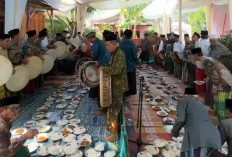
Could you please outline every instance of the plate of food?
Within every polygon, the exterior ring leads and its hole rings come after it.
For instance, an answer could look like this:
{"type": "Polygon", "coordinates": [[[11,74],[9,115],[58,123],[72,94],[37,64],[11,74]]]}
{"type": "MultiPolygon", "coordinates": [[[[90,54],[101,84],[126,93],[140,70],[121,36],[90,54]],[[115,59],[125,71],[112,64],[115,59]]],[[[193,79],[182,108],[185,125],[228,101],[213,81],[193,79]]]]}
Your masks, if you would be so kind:
{"type": "Polygon", "coordinates": [[[49,146],[47,148],[48,153],[52,155],[57,156],[61,154],[62,154],[62,147],[59,145],[54,143],[49,146]]]}
{"type": "Polygon", "coordinates": [[[68,135],[64,135],[63,141],[67,143],[69,143],[76,139],[76,135],[72,134],[66,134],[68,135]]]}
{"type": "Polygon", "coordinates": [[[47,118],[50,118],[53,113],[54,112],[49,112],[45,114],[46,119],[47,118]]]}
{"type": "Polygon", "coordinates": [[[169,149],[163,149],[162,151],[162,155],[165,157],[176,157],[176,153],[169,149]]]}
{"type": "Polygon", "coordinates": [[[44,112],[38,112],[36,113],[35,113],[32,119],[36,121],[37,121],[41,120],[45,118],[45,116],[44,112]]]}
{"type": "Polygon", "coordinates": [[[70,119],[69,122],[71,124],[78,124],[82,121],[79,119],[70,119]]]}
{"type": "Polygon", "coordinates": [[[27,129],[25,128],[16,128],[18,129],[14,129],[12,132],[12,135],[22,135],[26,133],[27,131],[27,129]]]}
{"type": "Polygon", "coordinates": [[[40,156],[45,156],[49,155],[49,152],[47,150],[47,146],[40,146],[37,151],[37,154],[40,156]]]}
{"type": "Polygon", "coordinates": [[[62,119],[60,120],[59,120],[55,123],[59,126],[63,126],[67,124],[68,124],[68,120],[66,119],[62,119]]]}
{"type": "Polygon", "coordinates": [[[144,147],[144,151],[148,152],[149,153],[154,156],[154,155],[158,155],[159,153],[159,148],[155,146],[151,145],[148,145],[144,147]]]}
{"type": "Polygon", "coordinates": [[[51,122],[49,120],[43,119],[44,120],[40,120],[35,124],[40,125],[47,125],[51,122]]]}
{"type": "Polygon", "coordinates": [[[71,88],[66,91],[70,92],[73,92],[77,89],[75,88],[71,88]]]}
{"type": "Polygon", "coordinates": [[[77,153],[71,155],[68,157],[82,157],[83,155],[83,153],[79,150],[78,149],[77,153]]]}
{"type": "Polygon", "coordinates": [[[38,128],[38,132],[43,133],[48,132],[51,128],[51,126],[47,125],[42,125],[38,126],[37,130],[38,128]]]}
{"type": "Polygon", "coordinates": [[[79,127],[75,124],[69,124],[65,126],[67,127],[66,128],[72,129],[72,130],[76,128],[77,128],[79,127]]]}
{"type": "Polygon", "coordinates": [[[174,125],[175,121],[175,119],[170,117],[167,117],[163,118],[163,123],[166,125],[174,125]]]}
{"type": "Polygon", "coordinates": [[[71,103],[70,102],[70,106],[69,104],[67,108],[70,109],[77,110],[75,109],[79,106],[78,105],[71,103]]]}
{"type": "Polygon", "coordinates": [[[153,106],[152,105],[152,109],[160,111],[158,110],[160,110],[160,106],[155,106],[157,105],[153,106]]]}
{"type": "Polygon", "coordinates": [[[158,103],[163,101],[163,98],[161,96],[157,96],[156,98],[155,96],[155,101],[158,103]]]}
{"type": "Polygon", "coordinates": [[[115,157],[116,156],[116,152],[112,150],[110,150],[104,153],[104,157],[115,157]]]}
{"type": "Polygon", "coordinates": [[[30,143],[25,145],[25,147],[27,147],[30,153],[31,153],[35,152],[38,148],[39,146],[37,142],[32,142],[30,143]]]}
{"type": "Polygon", "coordinates": [[[170,105],[169,108],[171,111],[177,111],[177,110],[176,106],[170,105]]]}
{"type": "Polygon", "coordinates": [[[89,91],[85,90],[81,90],[80,89],[79,94],[85,94],[89,91]]]}
{"type": "Polygon", "coordinates": [[[206,83],[203,81],[194,81],[194,83],[198,85],[202,85],[206,83]]]}
{"type": "Polygon", "coordinates": [[[63,113],[66,114],[72,114],[76,111],[74,110],[69,110],[71,109],[67,110],[63,113]]]}
{"type": "Polygon", "coordinates": [[[74,116],[74,114],[66,114],[68,115],[65,115],[64,114],[63,119],[67,119],[68,120],[73,118],[74,116]]]}
{"type": "Polygon", "coordinates": [[[78,102],[82,99],[80,97],[76,96],[72,99],[72,101],[77,102],[78,102]]]}
{"type": "Polygon", "coordinates": [[[157,114],[158,115],[162,117],[168,116],[168,113],[164,111],[158,111],[157,114]]]}
{"type": "Polygon", "coordinates": [[[39,133],[36,137],[35,135],[35,140],[39,143],[41,143],[46,142],[48,138],[48,134],[46,133],[39,133]]]}
{"type": "Polygon", "coordinates": [[[55,133],[51,133],[48,138],[49,138],[49,140],[53,141],[57,141],[62,139],[63,137],[62,133],[58,132],[53,132],[55,133]]]}
{"type": "Polygon", "coordinates": [[[172,137],[172,140],[178,142],[182,142],[183,141],[183,137],[185,136],[180,136],[178,137],[174,138],[176,137],[172,137]]]}
{"type": "Polygon", "coordinates": [[[68,128],[64,128],[61,130],[62,134],[67,135],[73,132],[73,130],[68,128]]]}
{"type": "Polygon", "coordinates": [[[89,146],[92,142],[91,135],[87,134],[83,134],[79,136],[78,135],[77,142],[80,146],[81,147],[85,147],[89,146]]]}
{"type": "Polygon", "coordinates": [[[71,100],[72,98],[72,96],[64,96],[63,99],[67,100],[71,100]]]}
{"type": "Polygon", "coordinates": [[[64,154],[69,155],[71,155],[77,153],[78,148],[77,144],[70,143],[66,143],[68,144],[63,145],[62,149],[63,149],[64,154]]]}
{"type": "Polygon", "coordinates": [[[105,143],[103,142],[97,142],[95,145],[94,149],[99,152],[101,152],[105,150],[105,143]]]}
{"type": "Polygon", "coordinates": [[[151,157],[153,156],[149,153],[145,151],[142,151],[138,153],[137,156],[138,157],[151,157]]]}
{"type": "Polygon", "coordinates": [[[85,156],[88,157],[100,157],[101,156],[101,152],[99,152],[92,148],[88,149],[85,153],[85,156]]]}
{"type": "Polygon", "coordinates": [[[165,147],[167,145],[167,141],[166,141],[162,139],[157,139],[154,141],[154,145],[159,148],[165,147]]]}
{"type": "Polygon", "coordinates": [[[46,112],[50,109],[47,107],[43,106],[39,108],[36,110],[39,112],[46,112]]]}
{"type": "Polygon", "coordinates": [[[168,113],[172,111],[168,108],[166,107],[161,107],[161,111],[162,110],[168,113]]]}
{"type": "Polygon", "coordinates": [[[74,134],[80,135],[81,134],[85,133],[86,131],[87,130],[83,127],[76,127],[74,130],[74,134]]]}
{"type": "Polygon", "coordinates": [[[34,121],[28,121],[24,123],[24,126],[28,128],[36,125],[36,122],[34,121]]]}
{"type": "Polygon", "coordinates": [[[67,105],[67,104],[60,104],[56,105],[56,108],[58,109],[62,109],[68,106],[67,105]]]}

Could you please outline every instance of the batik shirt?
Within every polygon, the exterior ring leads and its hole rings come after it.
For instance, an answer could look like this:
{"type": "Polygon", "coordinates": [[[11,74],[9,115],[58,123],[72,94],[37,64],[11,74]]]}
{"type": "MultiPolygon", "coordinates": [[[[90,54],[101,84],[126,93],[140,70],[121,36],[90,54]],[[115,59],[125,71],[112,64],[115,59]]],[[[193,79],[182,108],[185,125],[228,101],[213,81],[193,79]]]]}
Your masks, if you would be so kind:
{"type": "Polygon", "coordinates": [[[22,50],[23,50],[23,53],[24,57],[29,56],[39,56],[41,53],[42,52],[40,48],[39,48],[32,42],[28,40],[25,42],[24,42],[22,50]]]}
{"type": "Polygon", "coordinates": [[[25,139],[21,137],[11,142],[10,140],[11,136],[10,130],[11,128],[11,124],[7,124],[1,116],[0,117],[0,157],[12,157],[16,152],[20,150],[25,142],[25,139]]]}
{"type": "Polygon", "coordinates": [[[9,47],[8,56],[11,61],[13,65],[17,65],[21,64],[23,59],[23,55],[22,50],[18,43],[13,43],[13,42],[12,40],[9,47]]]}
{"type": "Polygon", "coordinates": [[[211,47],[210,45],[209,49],[209,53],[208,56],[213,58],[221,62],[221,60],[227,57],[232,55],[232,54],[227,47],[223,45],[220,43],[218,43],[215,47],[211,47]]]}

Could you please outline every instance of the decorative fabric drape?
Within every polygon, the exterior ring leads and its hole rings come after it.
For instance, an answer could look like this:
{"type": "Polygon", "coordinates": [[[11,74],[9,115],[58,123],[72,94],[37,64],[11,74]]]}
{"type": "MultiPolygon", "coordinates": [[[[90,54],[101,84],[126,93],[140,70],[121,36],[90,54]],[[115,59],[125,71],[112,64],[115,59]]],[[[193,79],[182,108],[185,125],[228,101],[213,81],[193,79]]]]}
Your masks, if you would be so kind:
{"type": "Polygon", "coordinates": [[[212,27],[213,25],[212,32],[212,33],[220,35],[225,35],[230,29],[230,23],[229,14],[228,5],[213,5],[213,12],[212,10],[213,16],[213,20],[212,27]]]}
{"type": "Polygon", "coordinates": [[[76,3],[78,4],[76,4],[77,10],[77,32],[81,32],[82,34],[85,25],[87,10],[87,5],[83,4],[76,3]]]}
{"type": "Polygon", "coordinates": [[[25,9],[27,1],[28,0],[5,0],[5,33],[9,33],[7,32],[9,31],[16,28],[20,28],[21,26],[22,21],[24,14],[25,9]]]}

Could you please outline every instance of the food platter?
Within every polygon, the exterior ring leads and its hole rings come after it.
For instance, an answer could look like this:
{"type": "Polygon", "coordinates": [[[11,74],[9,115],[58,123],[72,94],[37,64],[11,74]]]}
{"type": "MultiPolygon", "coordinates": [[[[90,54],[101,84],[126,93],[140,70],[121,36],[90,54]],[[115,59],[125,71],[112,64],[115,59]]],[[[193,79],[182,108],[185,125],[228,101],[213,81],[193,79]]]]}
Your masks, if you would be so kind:
{"type": "Polygon", "coordinates": [[[48,137],[48,134],[46,133],[40,133],[36,136],[35,137],[35,141],[39,142],[37,143],[42,143],[47,141],[48,137]]]}
{"type": "Polygon", "coordinates": [[[67,143],[69,143],[76,139],[76,135],[72,134],[68,134],[64,136],[63,141],[67,143]]]}
{"type": "Polygon", "coordinates": [[[85,156],[88,157],[100,157],[101,156],[101,152],[99,152],[92,148],[88,149],[85,153],[85,156]]]}
{"type": "Polygon", "coordinates": [[[55,123],[59,126],[63,126],[67,124],[68,124],[68,120],[66,119],[62,119],[60,120],[59,120],[55,123]]]}
{"type": "Polygon", "coordinates": [[[158,111],[157,114],[158,115],[162,117],[164,117],[168,116],[168,113],[164,111],[158,111]]]}
{"type": "Polygon", "coordinates": [[[62,149],[64,153],[64,154],[69,155],[71,155],[77,153],[78,149],[78,145],[76,144],[70,143],[65,144],[62,148],[62,149]]]}
{"type": "Polygon", "coordinates": [[[38,128],[38,132],[43,133],[44,133],[48,132],[51,128],[51,126],[47,125],[40,125],[42,126],[38,126],[37,130],[38,128]]]}
{"type": "Polygon", "coordinates": [[[159,148],[155,146],[151,145],[148,145],[144,147],[144,150],[154,156],[154,155],[158,155],[159,153],[159,148]]]}
{"type": "Polygon", "coordinates": [[[62,133],[58,132],[53,132],[55,133],[51,133],[48,138],[49,140],[53,141],[57,141],[62,139],[63,137],[62,133]]]}
{"type": "Polygon", "coordinates": [[[76,127],[74,130],[74,134],[80,135],[81,134],[85,133],[86,131],[87,130],[83,127],[76,127]]]}
{"type": "Polygon", "coordinates": [[[37,154],[40,156],[45,156],[49,155],[49,152],[47,150],[47,146],[40,146],[37,151],[37,154]]]}
{"type": "Polygon", "coordinates": [[[68,120],[73,118],[74,116],[74,114],[67,114],[63,116],[63,119],[67,119],[68,120]]]}
{"type": "Polygon", "coordinates": [[[163,123],[166,125],[173,125],[175,123],[175,119],[170,117],[167,117],[163,118],[163,123]]]}
{"type": "Polygon", "coordinates": [[[82,121],[79,119],[70,119],[69,122],[71,124],[78,124],[82,121]]]}
{"type": "Polygon", "coordinates": [[[156,139],[154,142],[154,146],[158,147],[159,148],[165,147],[167,145],[167,141],[160,139],[156,139]]]}
{"type": "Polygon", "coordinates": [[[12,132],[12,135],[22,135],[26,133],[27,131],[27,129],[25,128],[16,128],[18,129],[14,129],[12,132]]]}
{"type": "Polygon", "coordinates": [[[139,152],[137,155],[137,157],[151,157],[153,156],[149,153],[145,151],[141,151],[143,152],[139,152]]]}

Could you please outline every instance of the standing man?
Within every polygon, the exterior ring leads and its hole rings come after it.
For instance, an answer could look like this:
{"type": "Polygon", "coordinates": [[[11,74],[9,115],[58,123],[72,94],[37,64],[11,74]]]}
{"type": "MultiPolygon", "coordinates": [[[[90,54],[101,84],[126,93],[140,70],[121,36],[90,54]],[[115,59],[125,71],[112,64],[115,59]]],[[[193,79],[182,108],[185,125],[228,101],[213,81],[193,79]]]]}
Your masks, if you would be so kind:
{"type": "Polygon", "coordinates": [[[147,33],[144,34],[144,39],[142,41],[142,52],[140,56],[141,60],[144,62],[149,63],[149,38],[147,33]]]}
{"type": "MultiPolygon", "coordinates": [[[[92,44],[92,61],[95,61],[97,67],[102,66],[104,66],[109,65],[111,57],[110,53],[107,51],[105,43],[96,37],[95,32],[90,32],[90,33],[86,35],[86,37],[92,44]]],[[[89,97],[94,99],[95,98],[99,98],[99,85],[98,87],[92,88],[90,90],[89,97]]]]}
{"type": "Polygon", "coordinates": [[[127,74],[129,90],[125,94],[126,97],[134,95],[137,93],[136,86],[136,64],[139,62],[137,54],[137,48],[135,44],[131,41],[132,35],[133,34],[131,30],[126,29],[124,32],[126,39],[121,42],[120,45],[121,50],[125,53],[127,69],[127,74]]]}
{"type": "Polygon", "coordinates": [[[161,54],[165,55],[165,52],[163,50],[164,45],[166,44],[166,40],[165,35],[160,35],[161,40],[159,45],[158,48],[157,54],[159,59],[160,59],[162,65],[163,67],[165,63],[164,59],[163,61],[159,56],[159,53],[163,53],[161,54]]]}
{"type": "Polygon", "coordinates": [[[173,60],[172,60],[170,55],[173,51],[173,46],[175,42],[175,40],[173,38],[173,34],[169,33],[167,35],[167,41],[165,45],[164,46],[164,51],[166,56],[165,59],[165,70],[170,72],[167,73],[169,74],[173,74],[174,72],[174,65],[173,60]]]}
{"type": "MultiPolygon", "coordinates": [[[[221,141],[220,134],[218,130],[214,124],[212,122],[208,114],[204,105],[200,102],[195,99],[188,96],[187,97],[180,100],[177,106],[177,119],[173,127],[172,136],[174,137],[178,137],[179,135],[180,130],[181,130],[183,126],[185,130],[184,137],[182,142],[181,151],[181,157],[209,157],[214,150],[220,149],[221,145],[221,141]]],[[[187,94],[189,93],[184,93],[187,94]]]]}
{"type": "Polygon", "coordinates": [[[107,123],[106,130],[110,131],[111,135],[109,136],[104,137],[103,140],[110,141],[116,141],[118,138],[118,117],[123,105],[123,96],[124,92],[128,91],[127,72],[126,62],[126,58],[124,52],[118,47],[117,36],[113,33],[111,33],[105,37],[106,43],[106,44],[108,51],[112,53],[112,60],[110,65],[108,66],[103,66],[102,69],[104,71],[111,75],[112,82],[111,87],[112,85],[112,104],[108,107],[107,116],[107,123]]]}
{"type": "Polygon", "coordinates": [[[200,34],[196,32],[194,32],[194,34],[192,36],[192,40],[195,44],[195,48],[198,47],[200,46],[198,46],[199,44],[200,34]]]}
{"type": "Polygon", "coordinates": [[[78,41],[80,44],[81,46],[84,42],[84,38],[81,36],[81,32],[78,32],[77,37],[76,37],[78,41]]]}
{"type": "Polygon", "coordinates": [[[201,37],[202,41],[201,41],[198,43],[197,43],[195,47],[200,47],[204,56],[208,56],[209,52],[209,48],[210,44],[208,40],[208,31],[204,30],[202,30],[201,33],[201,37]]]}
{"type": "Polygon", "coordinates": [[[176,53],[176,54],[179,58],[180,59],[180,63],[178,65],[178,63],[174,61],[174,76],[178,78],[179,79],[181,79],[182,75],[182,62],[184,50],[184,43],[183,45],[182,41],[179,40],[179,35],[175,34],[174,34],[174,38],[175,42],[173,48],[173,52],[176,53]]]}

